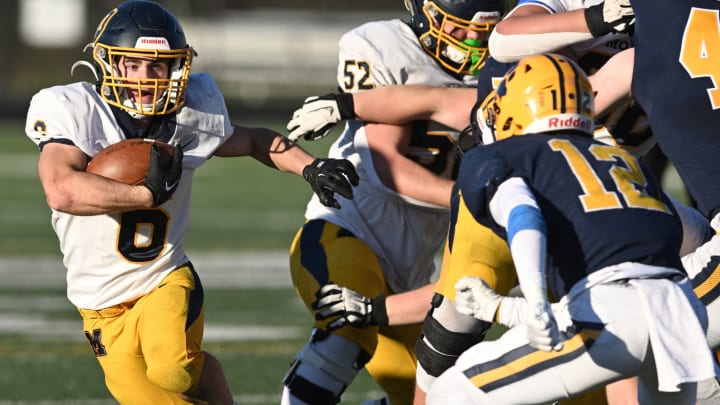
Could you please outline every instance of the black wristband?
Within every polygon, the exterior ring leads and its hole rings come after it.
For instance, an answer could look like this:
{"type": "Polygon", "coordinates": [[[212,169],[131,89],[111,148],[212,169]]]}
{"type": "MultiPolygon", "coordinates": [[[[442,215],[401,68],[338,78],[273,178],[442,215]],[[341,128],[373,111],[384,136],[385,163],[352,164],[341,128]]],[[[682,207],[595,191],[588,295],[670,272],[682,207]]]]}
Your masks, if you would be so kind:
{"type": "Polygon", "coordinates": [[[389,322],[386,306],[386,296],[383,294],[381,294],[375,298],[371,300],[371,304],[373,309],[372,314],[372,320],[374,325],[381,326],[387,326],[389,322]]]}
{"type": "Polygon", "coordinates": [[[338,108],[340,115],[343,120],[355,118],[354,106],[353,93],[338,93],[336,97],[338,108]]]}
{"type": "Polygon", "coordinates": [[[585,8],[584,13],[585,20],[589,30],[593,37],[599,37],[612,32],[611,26],[604,21],[604,17],[603,12],[604,2],[596,5],[585,8]]]}

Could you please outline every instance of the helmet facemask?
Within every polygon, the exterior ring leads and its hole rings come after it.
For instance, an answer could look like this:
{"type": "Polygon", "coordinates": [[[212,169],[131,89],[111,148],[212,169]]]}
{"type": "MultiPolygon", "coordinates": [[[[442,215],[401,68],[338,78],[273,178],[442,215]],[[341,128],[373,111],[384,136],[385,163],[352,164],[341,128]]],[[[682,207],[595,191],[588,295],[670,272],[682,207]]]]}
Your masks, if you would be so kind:
{"type": "Polygon", "coordinates": [[[475,75],[484,64],[488,53],[488,41],[491,31],[500,19],[501,15],[499,11],[477,11],[470,21],[447,13],[432,1],[425,1],[422,10],[428,22],[428,30],[419,36],[420,41],[424,49],[430,54],[445,68],[453,73],[467,75],[475,75]],[[450,35],[457,30],[463,30],[471,33],[466,39],[460,40],[450,35]]]}
{"type": "MultiPolygon", "coordinates": [[[[184,104],[184,96],[193,56],[192,48],[174,49],[151,49],[114,47],[99,43],[95,43],[93,50],[93,58],[101,68],[102,78],[99,84],[99,91],[102,98],[109,104],[122,109],[135,118],[173,113],[184,104]],[[118,63],[128,59],[136,58],[165,61],[169,62],[169,78],[129,78],[122,75],[118,63]],[[153,103],[143,103],[141,95],[148,93],[152,94],[153,103]],[[136,101],[130,94],[137,93],[140,97],[136,101]]],[[[167,41],[163,38],[154,38],[142,37],[138,39],[138,44],[148,43],[155,47],[167,46],[167,41]]]]}
{"type": "Polygon", "coordinates": [[[471,112],[471,125],[473,136],[477,144],[488,145],[496,141],[495,129],[497,105],[497,96],[495,91],[491,91],[482,102],[477,102],[471,112]]]}

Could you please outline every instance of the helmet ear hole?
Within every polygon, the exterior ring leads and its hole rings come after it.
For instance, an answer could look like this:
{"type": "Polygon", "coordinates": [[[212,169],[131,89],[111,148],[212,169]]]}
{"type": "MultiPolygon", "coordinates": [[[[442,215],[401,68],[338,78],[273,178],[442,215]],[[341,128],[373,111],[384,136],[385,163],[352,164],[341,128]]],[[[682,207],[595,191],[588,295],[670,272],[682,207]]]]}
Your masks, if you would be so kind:
{"type": "Polygon", "coordinates": [[[513,117],[507,117],[507,118],[503,124],[502,129],[504,131],[508,131],[510,130],[512,125],[513,117]]]}

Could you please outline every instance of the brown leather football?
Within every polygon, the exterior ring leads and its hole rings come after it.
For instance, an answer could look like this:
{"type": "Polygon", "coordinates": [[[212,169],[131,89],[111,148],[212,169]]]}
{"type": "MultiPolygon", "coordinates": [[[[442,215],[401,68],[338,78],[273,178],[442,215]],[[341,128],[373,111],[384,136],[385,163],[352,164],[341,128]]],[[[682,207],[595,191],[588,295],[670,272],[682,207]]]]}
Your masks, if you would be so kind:
{"type": "Polygon", "coordinates": [[[164,142],[150,139],[129,139],[111,145],[97,153],[89,162],[86,169],[87,172],[92,173],[118,181],[126,184],[137,185],[143,184],[149,164],[151,147],[153,143],[159,146],[160,154],[162,163],[169,165],[174,154],[174,147],[164,142]]]}

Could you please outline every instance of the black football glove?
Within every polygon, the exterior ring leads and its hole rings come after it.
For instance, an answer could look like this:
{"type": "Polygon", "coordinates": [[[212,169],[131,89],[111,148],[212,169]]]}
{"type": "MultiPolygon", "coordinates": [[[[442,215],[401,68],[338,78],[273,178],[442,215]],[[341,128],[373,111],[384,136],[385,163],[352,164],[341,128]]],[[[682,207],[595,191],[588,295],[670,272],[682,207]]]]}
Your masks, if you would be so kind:
{"type": "Polygon", "coordinates": [[[331,130],[339,121],[354,118],[355,116],[354,110],[353,95],[350,93],[337,93],[318,97],[315,96],[305,99],[303,106],[294,112],[293,117],[287,124],[287,128],[290,132],[287,137],[293,141],[297,141],[301,137],[306,140],[312,141],[321,139],[329,134],[331,130]]]}
{"type": "Polygon", "coordinates": [[[366,297],[348,288],[342,287],[336,284],[325,284],[316,294],[316,299],[312,304],[316,320],[325,320],[332,317],[338,317],[326,325],[327,331],[333,331],[348,324],[357,328],[366,328],[370,326],[383,326],[388,325],[388,319],[386,307],[386,297],[382,294],[372,299],[366,297]]]}
{"type": "Polygon", "coordinates": [[[170,198],[178,186],[182,171],[183,150],[178,146],[175,147],[174,155],[171,162],[163,164],[158,146],[153,143],[151,150],[150,162],[145,176],[144,185],[149,189],[152,194],[154,207],[160,206],[170,198]]]}
{"type": "Polygon", "coordinates": [[[334,197],[336,193],[347,199],[353,199],[353,193],[352,187],[359,185],[359,177],[354,167],[351,162],[345,159],[317,158],[303,169],[303,176],[310,185],[313,190],[318,196],[322,204],[326,206],[339,209],[340,205],[334,197]]]}
{"type": "Polygon", "coordinates": [[[584,12],[587,25],[591,34],[596,37],[611,33],[626,33],[631,34],[634,29],[635,18],[633,10],[629,0],[605,0],[604,2],[586,8],[584,12]]]}

